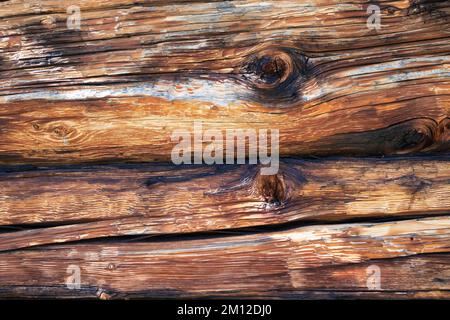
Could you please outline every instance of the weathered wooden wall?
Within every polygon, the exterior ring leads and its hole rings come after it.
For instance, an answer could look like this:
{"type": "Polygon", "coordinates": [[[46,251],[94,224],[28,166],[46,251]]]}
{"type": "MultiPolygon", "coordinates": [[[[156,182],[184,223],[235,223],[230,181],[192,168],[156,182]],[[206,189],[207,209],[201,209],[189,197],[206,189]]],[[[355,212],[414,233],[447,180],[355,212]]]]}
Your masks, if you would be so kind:
{"type": "Polygon", "coordinates": [[[203,1],[115,0],[107,1],[13,0],[0,2],[0,297],[225,297],[340,298],[450,298],[450,65],[450,1],[417,0],[344,2],[339,0],[281,1],[203,1]],[[280,133],[280,169],[277,175],[263,176],[256,165],[171,165],[170,158],[174,144],[170,135],[177,130],[191,131],[198,122],[206,129],[277,129],[280,133]],[[368,4],[381,7],[381,30],[371,30],[366,27],[368,4]],[[81,268],[81,289],[70,289],[65,284],[71,264],[81,268]],[[80,7],[80,31],[67,28],[68,6],[80,7]],[[372,291],[367,285],[368,271],[374,265],[381,270],[381,288],[372,291]]]}

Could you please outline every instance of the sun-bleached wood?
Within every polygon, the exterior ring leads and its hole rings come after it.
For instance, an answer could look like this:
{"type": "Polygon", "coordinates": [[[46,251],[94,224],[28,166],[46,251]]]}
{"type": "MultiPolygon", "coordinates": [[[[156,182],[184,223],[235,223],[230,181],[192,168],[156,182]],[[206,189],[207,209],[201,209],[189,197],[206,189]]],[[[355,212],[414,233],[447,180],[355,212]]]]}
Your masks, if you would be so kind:
{"type": "Polygon", "coordinates": [[[449,2],[392,1],[382,4],[382,27],[379,31],[367,29],[367,1],[342,2],[337,0],[315,1],[301,4],[295,1],[190,2],[135,1],[131,7],[127,1],[111,1],[100,4],[94,1],[71,1],[69,5],[79,5],[81,12],[81,30],[68,30],[66,24],[68,3],[63,1],[1,2],[0,36],[3,40],[0,49],[0,163],[65,163],[168,160],[175,143],[169,138],[176,129],[192,130],[194,121],[202,122],[205,129],[280,129],[280,151],[282,155],[386,155],[449,150],[450,85],[449,80],[449,2]]]}

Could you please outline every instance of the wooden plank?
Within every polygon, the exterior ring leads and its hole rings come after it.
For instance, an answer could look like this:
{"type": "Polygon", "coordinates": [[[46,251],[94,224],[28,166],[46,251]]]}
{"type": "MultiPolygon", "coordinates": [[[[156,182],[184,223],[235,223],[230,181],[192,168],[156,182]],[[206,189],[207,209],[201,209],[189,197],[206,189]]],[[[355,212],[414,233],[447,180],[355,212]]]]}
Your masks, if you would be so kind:
{"type": "Polygon", "coordinates": [[[174,298],[221,297],[290,298],[450,298],[450,197],[450,2],[446,0],[388,0],[375,3],[381,9],[381,29],[368,28],[367,0],[254,1],[124,0],[99,1],[19,0],[0,2],[0,297],[174,298]],[[228,157],[234,164],[219,164],[229,153],[218,156],[215,165],[175,166],[171,157],[178,131],[190,133],[201,123],[202,135],[209,131],[224,135],[230,130],[279,131],[279,173],[269,176],[260,174],[261,165],[235,165],[249,155],[228,157]],[[68,269],[74,266],[81,271],[81,289],[67,288],[68,269]],[[69,5],[80,9],[80,30],[68,27],[69,5]],[[327,156],[348,156],[361,158],[339,158],[327,156]]]}
{"type": "Polygon", "coordinates": [[[34,3],[27,1],[5,2],[1,4],[2,18],[0,29],[4,38],[2,46],[4,54],[3,70],[14,69],[13,77],[4,89],[23,88],[26,84],[49,83],[58,80],[62,82],[88,83],[112,76],[122,80],[127,75],[202,72],[230,73],[250,54],[266,46],[294,47],[311,56],[326,57],[325,61],[337,61],[343,58],[356,62],[364,56],[368,59],[406,55],[441,54],[448,52],[448,41],[443,41],[449,34],[448,21],[450,9],[447,1],[386,1],[380,5],[382,28],[376,31],[367,28],[367,1],[359,0],[344,4],[337,0],[314,0],[307,3],[288,1],[267,1],[262,4],[258,1],[218,2],[181,1],[134,1],[132,7],[127,0],[113,1],[103,4],[93,1],[71,1],[70,5],[79,6],[81,13],[81,30],[67,30],[68,5],[65,1],[45,0],[34,3]]]}
{"type": "Polygon", "coordinates": [[[56,246],[0,253],[0,296],[56,297],[97,297],[101,298],[146,297],[208,297],[231,296],[236,297],[331,298],[342,297],[449,298],[450,221],[448,217],[442,217],[372,224],[323,225],[252,235],[179,241],[83,244],[56,246]],[[66,282],[72,275],[74,266],[80,268],[80,290],[66,288],[66,282]],[[375,288],[370,283],[374,268],[379,270],[380,282],[375,288]]]}
{"type": "Polygon", "coordinates": [[[192,131],[194,122],[203,122],[204,130],[249,129],[276,129],[280,131],[280,155],[378,155],[449,151],[449,33],[448,24],[450,7],[448,1],[434,1],[430,4],[414,1],[389,1],[382,5],[382,29],[378,31],[367,29],[367,2],[361,0],[343,4],[337,0],[315,1],[305,4],[289,1],[266,1],[263,6],[257,1],[221,2],[135,2],[130,7],[125,0],[105,4],[89,1],[73,1],[72,5],[79,5],[82,13],[81,31],[67,30],[67,3],[58,1],[44,1],[34,4],[1,2],[3,19],[0,23],[1,48],[0,109],[0,163],[70,163],[124,161],[168,161],[175,143],[169,138],[175,130],[192,131]]]}
{"type": "Polygon", "coordinates": [[[271,176],[260,175],[258,166],[209,166],[133,165],[46,169],[0,173],[0,225],[38,226],[36,229],[0,234],[0,251],[28,246],[113,236],[127,235],[185,233],[280,224],[296,221],[338,221],[361,218],[378,218],[444,214],[450,212],[450,159],[446,157],[423,157],[399,159],[359,159],[303,160],[285,159],[281,164],[279,174],[271,176]]]}

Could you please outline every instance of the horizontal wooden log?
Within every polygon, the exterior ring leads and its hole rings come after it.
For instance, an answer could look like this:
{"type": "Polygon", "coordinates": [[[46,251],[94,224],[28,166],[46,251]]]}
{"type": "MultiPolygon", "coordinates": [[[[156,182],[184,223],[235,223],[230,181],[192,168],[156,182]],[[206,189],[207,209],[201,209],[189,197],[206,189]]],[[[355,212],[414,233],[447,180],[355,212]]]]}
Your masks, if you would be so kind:
{"type": "MultiPolygon", "coordinates": [[[[203,129],[202,134],[208,130],[218,130],[224,138],[227,130],[254,130],[258,133],[262,130],[280,130],[279,151],[281,155],[373,155],[400,154],[450,150],[448,111],[450,100],[444,97],[434,98],[417,98],[417,103],[411,104],[406,101],[395,104],[348,109],[344,103],[339,108],[337,102],[328,106],[334,110],[327,114],[327,108],[321,104],[314,108],[303,110],[280,111],[259,108],[235,106],[229,112],[206,104],[188,105],[140,98],[93,102],[47,102],[43,110],[42,102],[6,104],[0,111],[2,130],[0,134],[0,163],[9,164],[81,163],[92,161],[100,162],[137,161],[170,161],[172,151],[179,141],[170,138],[178,129],[194,135],[194,119],[199,119],[203,129]]],[[[227,156],[226,145],[222,144],[224,150],[223,155],[227,156]]]]}
{"type": "Polygon", "coordinates": [[[446,0],[390,0],[373,3],[363,0],[346,3],[339,0],[277,1],[118,0],[104,1],[17,0],[0,2],[0,297],[174,298],[219,297],[295,298],[450,298],[450,199],[450,53],[450,2],[446,0]],[[190,132],[200,123],[204,133],[213,131],[225,135],[228,130],[279,130],[281,157],[308,156],[307,160],[283,159],[278,174],[267,176],[260,174],[261,165],[178,166],[147,161],[170,161],[176,143],[174,132],[190,132]],[[381,28],[368,28],[368,5],[379,5],[381,28]],[[72,290],[65,285],[72,270],[80,270],[81,288],[72,290]],[[380,156],[384,158],[325,158],[334,155],[380,156]],[[70,27],[80,9],[80,28],[70,27]],[[416,155],[408,158],[383,156],[416,155]]]}
{"type": "Polygon", "coordinates": [[[128,0],[112,1],[102,4],[90,0],[58,1],[54,0],[28,1],[1,2],[1,20],[0,24],[2,69],[9,78],[3,78],[1,84],[4,92],[28,92],[33,86],[59,84],[92,84],[115,80],[128,82],[153,74],[176,73],[180,74],[193,73],[231,73],[250,55],[268,45],[295,47],[307,55],[314,57],[325,57],[320,61],[329,62],[336,67],[339,60],[356,65],[361,62],[409,56],[417,57],[426,54],[448,54],[449,43],[443,40],[449,36],[448,22],[450,9],[448,1],[408,0],[386,1],[380,3],[382,28],[377,30],[367,28],[367,1],[359,0],[344,4],[337,0],[314,0],[308,3],[300,3],[293,1],[267,1],[262,4],[258,1],[223,2],[177,1],[135,1],[131,7],[128,0]],[[69,6],[78,6],[81,14],[80,30],[72,30],[67,27],[69,6]]]}
{"type": "Polygon", "coordinates": [[[353,224],[326,226],[314,226],[253,235],[180,241],[84,244],[52,246],[35,249],[0,253],[0,296],[41,297],[98,297],[102,299],[130,297],[235,297],[330,298],[343,297],[448,298],[450,287],[449,277],[450,223],[449,217],[443,217],[372,224],[353,224]],[[80,271],[80,288],[69,289],[66,284],[76,284],[73,270],[80,271]],[[376,287],[372,287],[373,269],[380,277],[376,287]]]}
{"type": "Polygon", "coordinates": [[[220,166],[125,165],[113,166],[70,167],[55,169],[42,169],[14,172],[7,168],[0,175],[0,226],[40,227],[35,229],[0,234],[0,251],[30,246],[112,236],[186,233],[280,224],[296,221],[340,221],[359,218],[379,218],[407,216],[444,214],[450,212],[450,159],[446,157],[421,157],[402,159],[360,159],[304,160],[284,159],[277,175],[269,176],[260,175],[259,166],[220,166]]]}
{"type": "Polygon", "coordinates": [[[291,1],[200,2],[134,2],[132,7],[124,0],[101,4],[91,1],[71,1],[69,5],[79,5],[81,12],[81,31],[67,29],[67,2],[49,0],[34,2],[1,2],[0,48],[0,164],[32,163],[75,163],[119,161],[169,161],[175,142],[169,138],[177,130],[191,131],[195,121],[203,123],[204,130],[249,129],[276,129],[280,131],[280,151],[282,155],[379,155],[450,151],[449,133],[450,103],[448,20],[450,8],[448,1],[389,1],[381,5],[382,28],[378,31],[367,28],[367,1],[360,0],[344,4],[337,0],[316,1],[306,4],[291,1]]]}

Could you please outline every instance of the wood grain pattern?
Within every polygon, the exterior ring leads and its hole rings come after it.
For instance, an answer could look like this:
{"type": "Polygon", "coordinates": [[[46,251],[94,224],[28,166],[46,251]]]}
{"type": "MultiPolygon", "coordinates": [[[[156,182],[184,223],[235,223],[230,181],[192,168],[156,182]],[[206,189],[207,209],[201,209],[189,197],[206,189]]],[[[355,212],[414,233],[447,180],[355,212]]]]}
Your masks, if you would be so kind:
{"type": "Polygon", "coordinates": [[[448,217],[373,224],[359,224],[307,227],[253,235],[208,239],[146,243],[133,242],[129,243],[63,245],[39,249],[0,253],[0,281],[2,285],[1,296],[43,296],[98,297],[102,299],[125,297],[196,297],[227,296],[296,298],[301,297],[374,297],[376,292],[378,297],[410,298],[415,297],[449,297],[449,265],[450,221],[448,217]],[[367,289],[367,267],[375,265],[381,269],[381,289],[373,291],[367,289]],[[81,268],[81,290],[70,290],[66,286],[69,265],[81,268]]]}
{"type": "Polygon", "coordinates": [[[4,121],[0,144],[0,162],[6,164],[18,164],[75,163],[119,161],[170,161],[172,149],[179,143],[171,140],[171,134],[177,130],[193,132],[194,128],[194,119],[200,121],[204,130],[220,130],[224,136],[226,129],[251,129],[255,130],[276,129],[280,131],[280,155],[311,155],[320,156],[337,154],[354,155],[374,155],[397,154],[437,151],[449,152],[449,127],[448,108],[450,100],[443,98],[420,98],[418,103],[412,105],[408,102],[377,107],[366,107],[339,111],[338,103],[333,102],[333,110],[328,116],[323,105],[305,110],[282,111],[235,106],[228,112],[211,106],[173,103],[168,104],[159,100],[154,101],[144,98],[84,103],[74,102],[47,102],[44,110],[39,106],[42,102],[9,104],[1,111],[4,121]],[[222,119],[229,119],[225,125],[222,119]],[[16,106],[23,110],[23,115],[16,106]]]}
{"type": "Polygon", "coordinates": [[[419,2],[393,1],[382,5],[383,28],[378,32],[366,28],[366,0],[346,4],[329,0],[305,4],[289,1],[267,1],[262,5],[257,1],[165,4],[157,1],[135,2],[130,8],[124,0],[101,5],[91,1],[78,1],[82,14],[82,30],[67,30],[64,2],[44,1],[32,4],[6,2],[1,4],[3,15],[0,32],[4,39],[0,54],[2,62],[0,85],[0,124],[0,163],[69,163],[121,161],[168,161],[174,144],[169,137],[176,129],[192,130],[194,121],[201,121],[206,129],[280,129],[281,155],[381,155],[449,150],[449,11],[448,1],[419,2]]]}
{"type": "Polygon", "coordinates": [[[297,221],[338,221],[362,218],[399,218],[403,216],[447,214],[450,210],[450,159],[446,157],[434,158],[383,159],[299,160],[285,159],[278,174],[273,176],[260,176],[258,166],[193,166],[145,165],[47,169],[0,173],[0,225],[39,226],[35,229],[0,234],[0,250],[8,250],[30,246],[112,236],[149,235],[199,232],[279,224],[297,221]]]}
{"type": "Polygon", "coordinates": [[[259,1],[119,0],[103,1],[81,0],[0,0],[0,298],[197,298],[216,297],[309,299],[362,298],[423,298],[450,299],[450,157],[450,0],[361,0],[259,1]],[[170,155],[177,142],[170,137],[178,130],[191,132],[199,122],[205,130],[279,130],[281,163],[278,175],[262,176],[259,165],[172,165],[170,155]],[[81,268],[81,288],[73,291],[67,287],[68,268],[71,264],[81,268]],[[381,30],[367,28],[368,5],[381,7],[381,30]],[[68,28],[68,6],[80,7],[81,22],[79,31],[68,28]],[[381,287],[373,289],[368,284],[373,266],[381,271],[381,287]]]}

